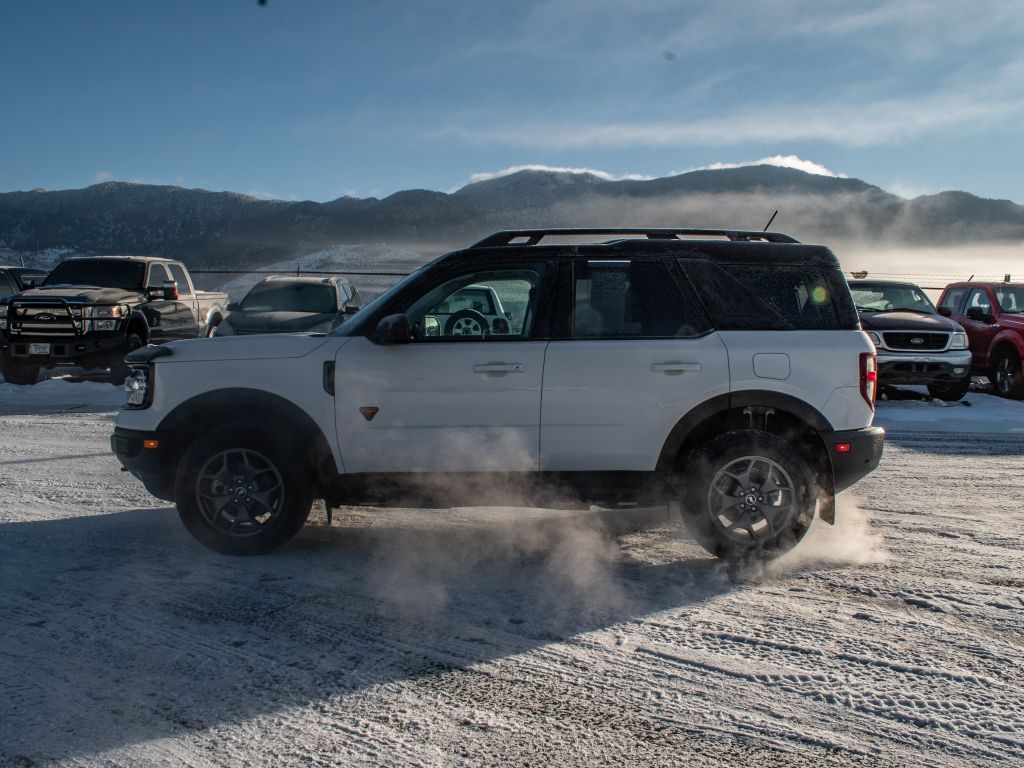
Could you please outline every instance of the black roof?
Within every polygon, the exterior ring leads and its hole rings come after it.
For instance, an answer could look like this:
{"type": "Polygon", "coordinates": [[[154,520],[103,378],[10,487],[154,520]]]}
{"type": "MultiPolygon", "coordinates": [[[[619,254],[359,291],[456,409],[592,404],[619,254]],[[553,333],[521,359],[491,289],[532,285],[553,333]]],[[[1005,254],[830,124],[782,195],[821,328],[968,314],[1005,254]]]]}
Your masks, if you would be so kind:
{"type": "Polygon", "coordinates": [[[780,233],[733,230],[671,229],[541,229],[503,231],[490,236],[469,247],[440,258],[480,256],[484,253],[507,257],[513,254],[521,256],[562,254],[566,253],[605,258],[617,255],[653,255],[700,259],[729,264],[807,265],[839,268],[838,259],[826,246],[804,244],[787,235],[780,233]],[[595,243],[542,243],[545,238],[577,238],[614,235],[626,236],[595,243]]]}

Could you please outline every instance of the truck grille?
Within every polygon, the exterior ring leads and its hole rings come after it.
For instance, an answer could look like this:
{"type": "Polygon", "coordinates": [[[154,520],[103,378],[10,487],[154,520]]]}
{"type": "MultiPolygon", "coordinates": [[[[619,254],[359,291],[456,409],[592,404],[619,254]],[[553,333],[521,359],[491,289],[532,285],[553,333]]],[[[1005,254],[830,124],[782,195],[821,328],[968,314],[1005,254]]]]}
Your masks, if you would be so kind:
{"type": "Polygon", "coordinates": [[[885,332],[883,336],[884,343],[887,348],[895,350],[924,351],[922,350],[932,351],[945,349],[949,342],[949,333],[923,332],[919,333],[911,332],[885,332]]]}
{"type": "Polygon", "coordinates": [[[12,302],[9,306],[10,331],[12,335],[53,336],[75,336],[80,332],[81,319],[72,314],[73,310],[65,302],[48,302],[30,303],[12,302]]]}

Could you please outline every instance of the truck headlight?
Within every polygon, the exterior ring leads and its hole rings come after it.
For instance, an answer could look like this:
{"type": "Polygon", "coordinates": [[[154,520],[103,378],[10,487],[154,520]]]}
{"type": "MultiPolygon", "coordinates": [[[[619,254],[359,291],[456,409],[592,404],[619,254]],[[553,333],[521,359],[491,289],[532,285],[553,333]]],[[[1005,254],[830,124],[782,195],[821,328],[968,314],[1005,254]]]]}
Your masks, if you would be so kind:
{"type": "Polygon", "coordinates": [[[84,308],[84,313],[86,317],[99,318],[110,318],[119,319],[127,315],[129,308],[125,305],[113,305],[111,306],[90,306],[84,308]]]}
{"type": "Polygon", "coordinates": [[[881,338],[879,334],[875,332],[868,332],[869,337],[876,348],[880,348],[883,346],[881,338]]]}
{"type": "Polygon", "coordinates": [[[127,394],[126,408],[140,409],[147,407],[151,401],[150,394],[149,370],[145,368],[133,368],[129,376],[125,377],[124,388],[127,394]]]}
{"type": "Polygon", "coordinates": [[[968,342],[966,332],[953,332],[950,344],[950,349],[964,350],[968,348],[968,342]]]}

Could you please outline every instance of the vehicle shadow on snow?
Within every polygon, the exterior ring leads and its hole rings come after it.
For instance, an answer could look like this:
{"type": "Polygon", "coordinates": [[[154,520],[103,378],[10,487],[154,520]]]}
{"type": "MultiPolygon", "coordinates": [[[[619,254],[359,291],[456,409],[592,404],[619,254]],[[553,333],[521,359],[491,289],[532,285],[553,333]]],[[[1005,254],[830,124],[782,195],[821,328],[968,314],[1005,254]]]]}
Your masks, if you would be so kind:
{"type": "Polygon", "coordinates": [[[343,695],[388,682],[405,681],[501,659],[555,642],[574,643],[580,634],[661,611],[702,603],[743,583],[680,536],[662,513],[563,513],[514,510],[483,514],[444,511],[442,525],[428,512],[398,514],[358,511],[345,514],[333,526],[311,525],[279,553],[255,559],[218,556],[191,541],[172,509],[141,509],[113,514],[4,525],[0,545],[0,632],[4,638],[0,674],[8,693],[0,699],[0,759],[42,759],[81,755],[230,724],[343,695]],[[642,558],[635,557],[614,535],[647,526],[642,558]]]}

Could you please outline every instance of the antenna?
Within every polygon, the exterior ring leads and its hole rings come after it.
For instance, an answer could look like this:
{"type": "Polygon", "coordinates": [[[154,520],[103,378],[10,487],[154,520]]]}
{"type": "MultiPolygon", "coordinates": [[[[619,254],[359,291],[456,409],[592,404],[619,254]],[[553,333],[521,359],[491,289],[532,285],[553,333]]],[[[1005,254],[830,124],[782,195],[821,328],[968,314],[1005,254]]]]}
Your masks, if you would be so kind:
{"type": "Polygon", "coordinates": [[[778,208],[772,215],[768,222],[762,231],[766,232],[771,225],[775,218],[779,212],[778,208]]]}

